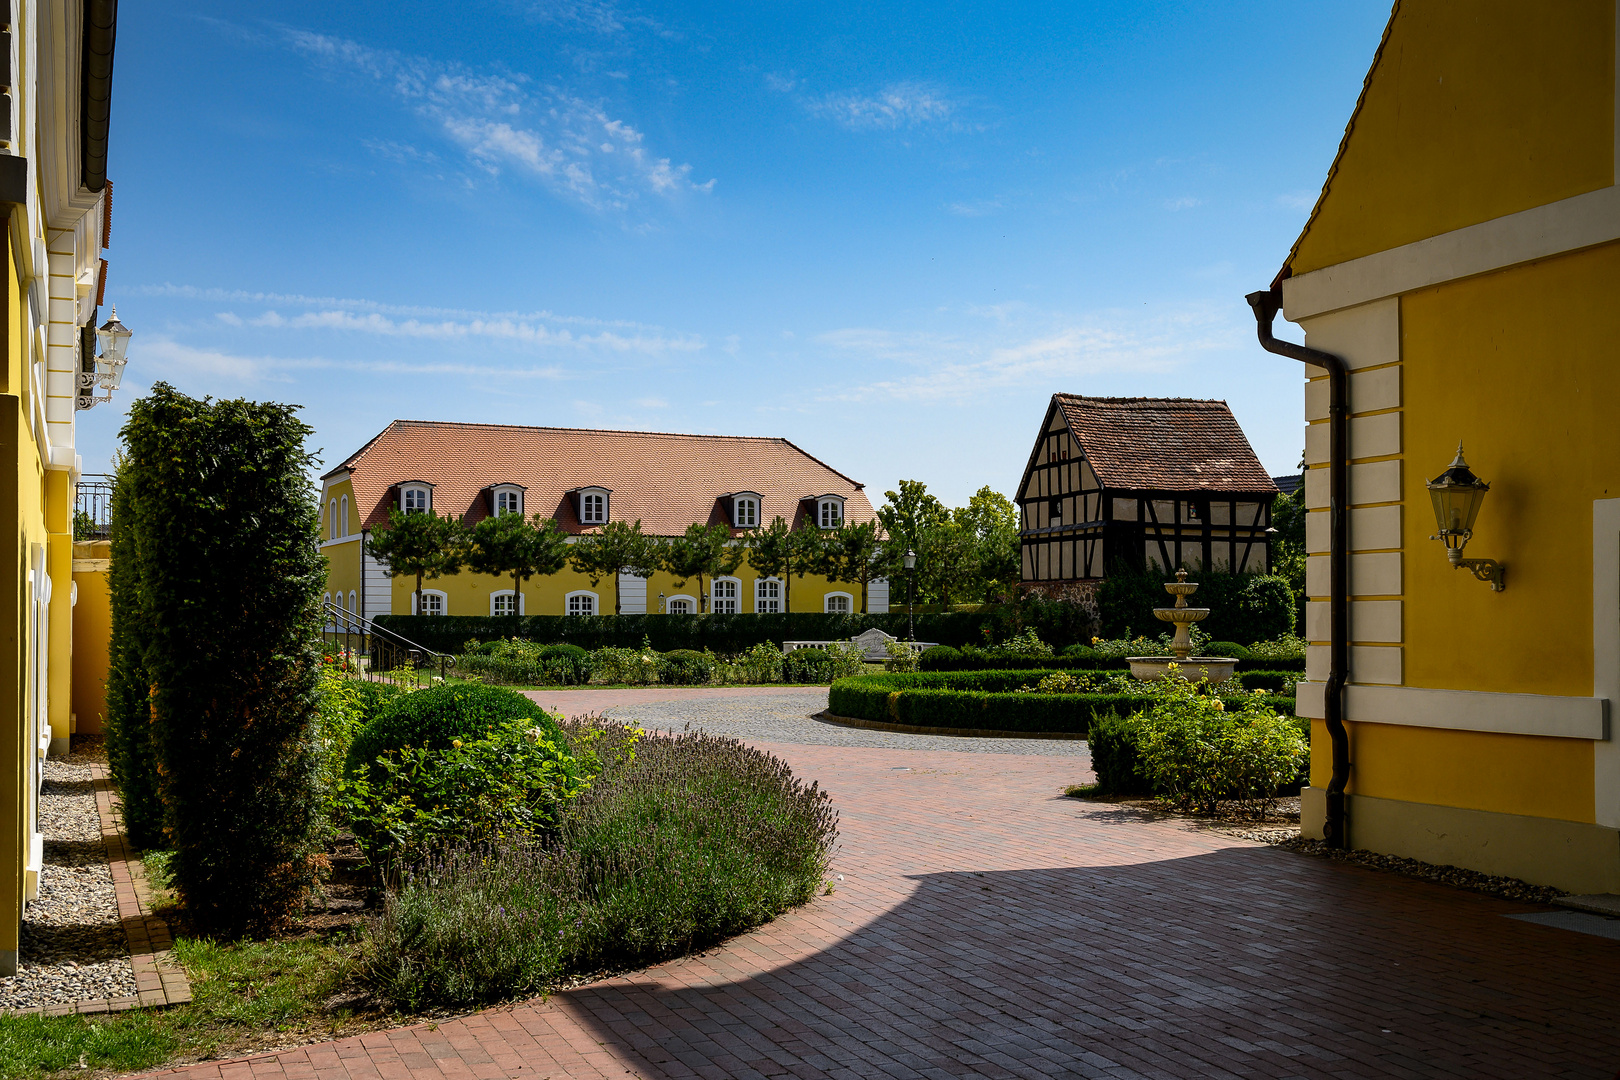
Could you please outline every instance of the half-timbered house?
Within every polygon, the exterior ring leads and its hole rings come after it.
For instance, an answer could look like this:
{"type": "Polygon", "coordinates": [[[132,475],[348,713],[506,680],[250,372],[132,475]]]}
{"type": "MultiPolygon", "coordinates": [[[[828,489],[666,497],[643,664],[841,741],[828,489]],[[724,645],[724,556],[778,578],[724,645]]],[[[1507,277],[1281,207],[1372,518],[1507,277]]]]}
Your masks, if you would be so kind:
{"type": "Polygon", "coordinates": [[[1087,397],[1055,393],[1018,489],[1023,581],[1027,586],[1096,581],[1118,567],[1171,571],[1179,567],[1265,572],[1269,567],[1268,533],[1277,486],[1262,466],[1226,403],[1214,400],[1087,397]]]}

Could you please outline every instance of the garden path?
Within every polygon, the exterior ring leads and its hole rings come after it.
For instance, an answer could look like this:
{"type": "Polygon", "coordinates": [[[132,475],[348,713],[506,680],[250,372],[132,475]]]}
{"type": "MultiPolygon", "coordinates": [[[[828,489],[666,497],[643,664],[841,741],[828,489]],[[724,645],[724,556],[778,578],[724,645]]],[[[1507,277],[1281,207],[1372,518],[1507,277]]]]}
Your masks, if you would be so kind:
{"type": "Polygon", "coordinates": [[[1035,753],[995,754],[778,741],[761,744],[828,788],[842,816],[836,892],[708,952],[512,1007],[180,1072],[220,1080],[406,1078],[1106,1077],[1111,1078],[1613,1077],[1620,1062],[1620,942],[1503,917],[1537,908],[1346,864],[1301,856],[1140,811],[1061,798],[1061,786],[1086,779],[1083,761],[1035,753]]]}

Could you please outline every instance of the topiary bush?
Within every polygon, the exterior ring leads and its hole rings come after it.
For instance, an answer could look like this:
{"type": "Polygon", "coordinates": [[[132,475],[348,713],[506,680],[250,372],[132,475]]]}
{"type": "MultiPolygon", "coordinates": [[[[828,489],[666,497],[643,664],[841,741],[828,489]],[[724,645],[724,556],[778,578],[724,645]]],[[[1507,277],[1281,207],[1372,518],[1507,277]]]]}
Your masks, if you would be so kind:
{"type": "Polygon", "coordinates": [[[937,645],[924,650],[918,658],[918,670],[955,670],[961,659],[961,653],[958,649],[945,645],[937,645]]]}
{"type": "Polygon", "coordinates": [[[660,682],[667,685],[707,685],[712,679],[715,665],[713,656],[692,650],[673,650],[662,655],[658,662],[658,674],[660,682]]]}
{"type": "Polygon", "coordinates": [[[361,728],[354,738],[345,765],[345,775],[351,778],[369,774],[374,781],[380,777],[375,764],[385,753],[409,747],[441,751],[451,749],[453,741],[476,739],[512,721],[523,720],[540,728],[546,737],[568,747],[555,719],[537,703],[518,692],[499,687],[468,683],[441,685],[401,695],[361,728]]]}
{"type": "Polygon", "coordinates": [[[1152,794],[1151,782],[1143,770],[1139,746],[1140,722],[1135,716],[1123,716],[1109,708],[1093,713],[1087,740],[1094,774],[1101,794],[1123,796],[1146,796],[1152,794]]]}
{"type": "Polygon", "coordinates": [[[1099,653],[1089,645],[1076,643],[1066,647],[1059,655],[1065,659],[1097,660],[1101,658],[1099,653]]]}
{"type": "Polygon", "coordinates": [[[146,623],[140,673],[148,682],[152,758],[173,850],[172,877],[188,916],[200,932],[224,934],[279,929],[300,909],[315,880],[317,863],[312,845],[318,801],[313,735],[325,560],[319,553],[319,510],[309,479],[316,461],[304,448],[311,431],[287,404],[192,399],[159,382],[147,397],[134,401],[121,435],[126,451],[118,477],[134,542],[127,570],[117,583],[146,623]]]}
{"type": "Polygon", "coordinates": [[[1211,641],[1204,645],[1198,654],[1211,657],[1225,657],[1240,660],[1244,660],[1250,658],[1248,649],[1234,642],[1218,641],[1211,641]]]}

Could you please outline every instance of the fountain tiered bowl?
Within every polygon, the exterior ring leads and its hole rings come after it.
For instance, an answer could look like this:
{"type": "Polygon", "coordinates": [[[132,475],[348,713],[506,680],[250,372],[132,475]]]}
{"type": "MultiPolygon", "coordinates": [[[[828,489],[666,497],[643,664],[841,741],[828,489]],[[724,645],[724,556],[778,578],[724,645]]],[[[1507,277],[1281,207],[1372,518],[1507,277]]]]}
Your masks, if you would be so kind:
{"type": "Polygon", "coordinates": [[[1237,660],[1233,658],[1191,656],[1190,626],[1208,617],[1211,609],[1189,607],[1186,598],[1197,591],[1200,583],[1186,582],[1187,570],[1177,570],[1176,581],[1164,583],[1165,590],[1176,598],[1175,607],[1154,609],[1155,616],[1162,621],[1173,624],[1176,629],[1171,645],[1173,656],[1127,657],[1132,675],[1140,680],[1149,681],[1166,677],[1171,673],[1171,665],[1175,665],[1175,674],[1184,680],[1222,682],[1233,677],[1237,660]]]}

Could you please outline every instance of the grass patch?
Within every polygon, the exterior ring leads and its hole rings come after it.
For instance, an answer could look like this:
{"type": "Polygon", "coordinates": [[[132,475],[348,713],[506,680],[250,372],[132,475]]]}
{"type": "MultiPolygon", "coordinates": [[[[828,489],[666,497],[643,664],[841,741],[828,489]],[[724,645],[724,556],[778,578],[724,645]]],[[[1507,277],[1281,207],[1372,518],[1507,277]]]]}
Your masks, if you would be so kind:
{"type": "Polygon", "coordinates": [[[150,1068],[170,1060],[182,1048],[180,1039],[163,1025],[155,1013],[134,1011],[98,1017],[65,1016],[49,1017],[33,1015],[0,1017],[0,1078],[10,1080],[45,1076],[70,1071],[76,1075],[89,1068],[125,1072],[150,1068]]]}
{"type": "Polygon", "coordinates": [[[1064,796],[1074,798],[1090,798],[1102,793],[1101,784],[1094,783],[1083,785],[1071,785],[1064,788],[1064,796]]]}

